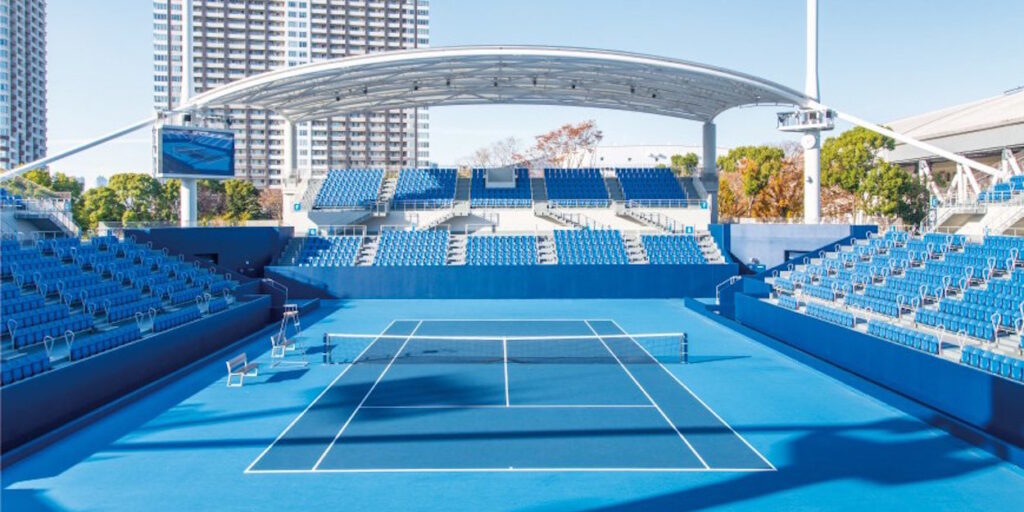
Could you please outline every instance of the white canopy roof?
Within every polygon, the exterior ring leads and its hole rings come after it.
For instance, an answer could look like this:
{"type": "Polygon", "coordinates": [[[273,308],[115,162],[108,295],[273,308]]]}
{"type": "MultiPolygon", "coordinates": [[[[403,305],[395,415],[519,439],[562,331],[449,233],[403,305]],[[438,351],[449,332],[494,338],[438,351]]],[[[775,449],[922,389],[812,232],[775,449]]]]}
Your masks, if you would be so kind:
{"type": "Polygon", "coordinates": [[[661,57],[613,51],[572,48],[524,46],[483,46],[420,49],[347,57],[268,72],[224,85],[193,97],[187,106],[194,110],[229,105],[242,105],[270,110],[298,123],[338,115],[414,107],[484,104],[529,104],[597,107],[651,113],[703,122],[709,121],[725,110],[746,105],[812,106],[803,94],[768,80],[712,66],[661,57]]]}

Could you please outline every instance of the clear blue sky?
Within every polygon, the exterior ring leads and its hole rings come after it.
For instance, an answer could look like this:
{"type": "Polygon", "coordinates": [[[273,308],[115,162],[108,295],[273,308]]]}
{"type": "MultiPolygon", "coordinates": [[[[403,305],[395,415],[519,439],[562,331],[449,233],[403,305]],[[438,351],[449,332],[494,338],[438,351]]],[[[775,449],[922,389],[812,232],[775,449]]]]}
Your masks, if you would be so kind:
{"type": "MultiPolygon", "coordinates": [[[[820,66],[822,101],[866,119],[881,122],[990,96],[1024,84],[1024,29],[1024,2],[1017,0],[820,0],[820,66]]],[[[478,44],[551,44],[626,50],[686,59],[758,75],[803,90],[804,0],[431,0],[431,46],[478,44]]],[[[144,0],[48,0],[49,144],[52,153],[149,116],[152,110],[152,34],[151,3],[144,0]]],[[[511,135],[529,141],[535,135],[568,121],[596,119],[608,144],[700,144],[699,124],[643,114],[574,108],[494,106],[431,108],[431,160],[448,164],[486,144],[511,135]]],[[[54,169],[88,177],[131,170],[150,171],[150,132],[144,130],[54,165],[54,169]]],[[[774,108],[734,110],[718,118],[720,146],[780,142],[788,137],[774,129],[774,108]]]]}

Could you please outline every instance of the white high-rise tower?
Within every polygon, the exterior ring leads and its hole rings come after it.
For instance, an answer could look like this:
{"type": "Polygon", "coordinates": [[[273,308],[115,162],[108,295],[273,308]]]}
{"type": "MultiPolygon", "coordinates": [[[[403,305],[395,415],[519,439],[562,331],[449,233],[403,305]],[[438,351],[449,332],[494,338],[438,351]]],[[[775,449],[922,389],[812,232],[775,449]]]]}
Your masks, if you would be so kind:
{"type": "MultiPolygon", "coordinates": [[[[154,1],[154,106],[160,110],[172,109],[188,96],[252,75],[281,68],[361,54],[427,47],[429,43],[429,5],[427,0],[158,0],[154,1]],[[191,66],[184,65],[187,40],[191,40],[191,66]],[[186,84],[192,84],[192,91],[183,90],[186,84]]],[[[295,125],[295,165],[300,173],[318,176],[333,168],[364,167],[408,167],[427,164],[429,145],[427,138],[428,118],[424,109],[403,109],[332,118],[295,125]]],[[[209,118],[236,131],[236,175],[250,179],[258,186],[279,186],[288,176],[282,174],[286,127],[282,119],[263,110],[239,107],[209,113],[209,118]]]]}

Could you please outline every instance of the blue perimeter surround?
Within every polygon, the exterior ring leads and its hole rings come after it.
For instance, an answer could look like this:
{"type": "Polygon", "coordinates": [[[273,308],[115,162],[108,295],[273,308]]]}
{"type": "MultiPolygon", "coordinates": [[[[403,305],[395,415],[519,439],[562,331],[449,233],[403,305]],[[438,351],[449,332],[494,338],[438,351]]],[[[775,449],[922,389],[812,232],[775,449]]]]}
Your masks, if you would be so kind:
{"type": "Polygon", "coordinates": [[[4,387],[2,397],[2,423],[0,427],[5,463],[13,462],[10,451],[71,421],[119,397],[208,354],[212,353],[261,328],[271,321],[271,296],[243,296],[237,305],[225,311],[102,353],[98,355],[4,387]]]}
{"type": "Polygon", "coordinates": [[[994,454],[1024,467],[1024,385],[997,376],[911,349],[859,332],[830,324],[765,302],[744,294],[735,294],[735,319],[740,323],[867,379],[887,387],[1008,443],[1002,446],[988,447],[994,454]]]}
{"type": "Polygon", "coordinates": [[[391,299],[404,298],[459,299],[476,298],[489,299],[540,298],[661,298],[714,296],[716,285],[737,273],[737,264],[711,265],[578,265],[486,266],[363,267],[314,268],[308,267],[266,267],[266,275],[285,284],[295,297],[391,299]]]}

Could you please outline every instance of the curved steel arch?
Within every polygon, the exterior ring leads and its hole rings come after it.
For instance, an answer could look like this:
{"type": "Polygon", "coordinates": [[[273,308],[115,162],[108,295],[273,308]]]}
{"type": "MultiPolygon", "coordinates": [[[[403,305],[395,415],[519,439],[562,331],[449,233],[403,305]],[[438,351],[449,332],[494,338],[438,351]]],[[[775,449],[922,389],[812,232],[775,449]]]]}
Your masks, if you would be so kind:
{"type": "Polygon", "coordinates": [[[492,104],[527,104],[596,107],[650,113],[708,123],[724,110],[747,105],[792,105],[811,108],[816,102],[795,90],[761,78],[713,66],[655,56],[595,49],[527,46],[476,46],[421,49],[347,57],[278,70],[242,79],[195,96],[183,108],[193,110],[231,105],[243,105],[273,111],[296,123],[346,114],[415,107],[492,104]]]}

